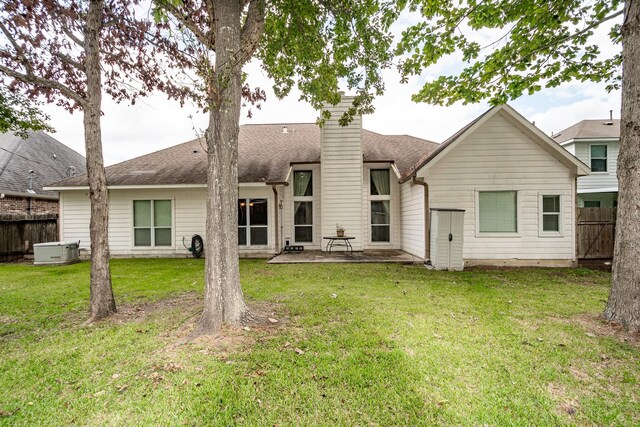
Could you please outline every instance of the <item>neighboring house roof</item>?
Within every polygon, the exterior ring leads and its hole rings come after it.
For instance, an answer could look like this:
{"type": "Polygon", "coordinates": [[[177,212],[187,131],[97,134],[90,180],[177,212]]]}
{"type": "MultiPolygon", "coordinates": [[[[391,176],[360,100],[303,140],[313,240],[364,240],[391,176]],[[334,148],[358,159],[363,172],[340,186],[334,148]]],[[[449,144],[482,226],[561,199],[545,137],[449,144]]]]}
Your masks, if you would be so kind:
{"type": "Polygon", "coordinates": [[[620,138],[620,120],[618,119],[611,120],[605,119],[595,120],[583,120],[553,135],[552,138],[557,142],[561,144],[577,139],[620,138]]]}
{"type": "Polygon", "coordinates": [[[67,177],[68,168],[73,166],[78,175],[86,173],[85,158],[81,155],[44,132],[29,132],[27,140],[10,132],[0,134],[0,192],[8,195],[50,198],[58,198],[57,191],[44,191],[43,187],[67,177]],[[29,192],[30,176],[32,175],[31,190],[29,192]],[[28,173],[33,170],[33,174],[28,173]]]}
{"type": "MultiPolygon", "coordinates": [[[[300,123],[296,124],[276,124],[244,125],[240,127],[238,154],[239,183],[262,182],[282,182],[286,180],[290,165],[298,163],[320,163],[321,129],[314,123],[300,123]],[[288,132],[282,132],[285,125],[288,132]]],[[[110,166],[106,168],[108,186],[206,184],[207,161],[205,140],[200,138],[110,166]]],[[[381,161],[392,161],[401,173],[407,172],[416,159],[438,147],[437,143],[405,135],[383,135],[363,129],[363,149],[364,161],[370,162],[381,161]]],[[[86,175],[65,180],[56,184],[55,187],[66,187],[87,186],[86,175]]]]}
{"type": "Polygon", "coordinates": [[[411,179],[422,168],[437,161],[479,127],[493,116],[502,113],[516,126],[568,167],[572,167],[577,175],[586,175],[591,171],[586,165],[533,125],[515,110],[507,104],[497,106],[493,107],[475,119],[455,133],[441,144],[434,150],[426,154],[402,175],[400,182],[405,182],[411,179]]]}

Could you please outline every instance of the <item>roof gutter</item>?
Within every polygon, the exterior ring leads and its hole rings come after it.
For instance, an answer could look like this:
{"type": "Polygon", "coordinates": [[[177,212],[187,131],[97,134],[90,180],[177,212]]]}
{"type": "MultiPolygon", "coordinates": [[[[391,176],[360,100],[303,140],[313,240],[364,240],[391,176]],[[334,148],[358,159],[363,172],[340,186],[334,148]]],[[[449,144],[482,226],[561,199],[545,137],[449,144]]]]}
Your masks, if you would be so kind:
{"type": "Polygon", "coordinates": [[[411,183],[414,185],[421,185],[424,189],[424,226],[425,254],[425,263],[430,264],[430,222],[429,199],[429,186],[427,182],[425,182],[423,178],[418,178],[415,174],[411,176],[411,183]]]}
{"type": "MultiPolygon", "coordinates": [[[[11,191],[0,190],[0,198],[3,198],[4,196],[19,197],[38,199],[51,200],[59,200],[59,196],[48,195],[44,195],[35,193],[31,194],[32,193],[23,193],[19,192],[11,191]]],[[[47,189],[47,187],[44,188],[47,189]]]]}

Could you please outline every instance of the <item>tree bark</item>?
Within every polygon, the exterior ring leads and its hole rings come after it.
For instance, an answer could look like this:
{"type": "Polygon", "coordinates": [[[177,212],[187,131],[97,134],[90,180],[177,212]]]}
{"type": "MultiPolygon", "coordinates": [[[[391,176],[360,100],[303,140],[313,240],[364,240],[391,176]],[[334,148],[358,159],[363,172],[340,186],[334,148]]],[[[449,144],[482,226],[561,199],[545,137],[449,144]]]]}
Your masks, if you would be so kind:
{"type": "Polygon", "coordinates": [[[201,334],[217,334],[223,322],[235,326],[240,326],[248,312],[240,285],[237,226],[238,212],[238,176],[237,172],[239,121],[241,106],[242,82],[242,63],[240,59],[241,5],[238,0],[215,0],[214,4],[215,16],[215,41],[216,63],[214,81],[210,83],[210,99],[209,126],[205,135],[208,151],[207,208],[205,254],[205,295],[204,308],[198,331],[201,334]]]}
{"type": "Polygon", "coordinates": [[[112,291],[109,261],[108,230],[108,196],[102,149],[101,128],[101,76],[99,47],[103,16],[103,0],[91,0],[89,4],[87,19],[84,35],[85,45],[85,69],[87,80],[86,102],[83,107],[84,113],[84,120],[86,159],[91,209],[90,226],[91,252],[90,294],[90,321],[102,319],[116,312],[115,300],[112,291]]]}
{"type": "Polygon", "coordinates": [[[627,0],[625,7],[625,19],[622,28],[623,71],[622,92],[621,137],[617,172],[619,187],[618,207],[613,265],[612,286],[604,316],[609,321],[621,324],[626,329],[633,332],[640,331],[640,83],[637,78],[640,74],[640,2],[627,0]]]}

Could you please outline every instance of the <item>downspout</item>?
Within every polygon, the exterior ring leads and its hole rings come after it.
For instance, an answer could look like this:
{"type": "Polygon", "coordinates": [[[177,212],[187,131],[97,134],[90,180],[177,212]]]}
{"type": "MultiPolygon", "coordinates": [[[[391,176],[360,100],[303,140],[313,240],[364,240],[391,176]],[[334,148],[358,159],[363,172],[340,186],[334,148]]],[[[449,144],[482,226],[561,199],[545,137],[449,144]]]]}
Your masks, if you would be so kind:
{"type": "Polygon", "coordinates": [[[429,200],[429,185],[421,178],[417,178],[414,174],[411,179],[412,184],[423,186],[424,190],[424,200],[425,228],[424,232],[425,248],[425,263],[430,265],[430,223],[429,200]]]}
{"type": "Polygon", "coordinates": [[[279,231],[279,214],[280,204],[279,197],[276,185],[272,185],[272,189],[274,194],[275,200],[275,246],[277,250],[277,254],[281,252],[279,231]]]}

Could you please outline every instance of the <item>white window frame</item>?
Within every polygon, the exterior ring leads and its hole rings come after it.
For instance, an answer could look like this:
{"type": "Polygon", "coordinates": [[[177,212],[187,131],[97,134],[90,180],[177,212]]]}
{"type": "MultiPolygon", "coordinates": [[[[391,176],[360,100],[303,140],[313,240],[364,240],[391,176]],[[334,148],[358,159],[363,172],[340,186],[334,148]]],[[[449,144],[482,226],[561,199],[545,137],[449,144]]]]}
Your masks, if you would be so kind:
{"type": "Polygon", "coordinates": [[[291,208],[292,215],[291,219],[293,228],[292,232],[293,238],[293,242],[298,245],[307,245],[311,246],[315,244],[316,239],[315,234],[315,225],[316,221],[315,212],[315,202],[314,200],[316,192],[316,170],[309,168],[300,168],[292,171],[291,181],[293,185],[291,187],[292,201],[291,208]],[[307,172],[311,173],[311,184],[312,196],[294,196],[295,180],[295,172],[307,172]],[[311,225],[295,225],[295,206],[296,202],[311,202],[312,217],[312,221],[311,225]],[[296,239],[296,227],[307,227],[311,228],[311,234],[312,240],[308,241],[298,242],[296,239]]]}
{"type": "Polygon", "coordinates": [[[563,235],[564,222],[563,211],[563,195],[555,193],[538,193],[538,213],[539,237],[562,237],[563,235]],[[549,213],[545,213],[544,210],[543,197],[559,197],[559,212],[549,213]],[[550,215],[554,214],[558,216],[559,231],[544,231],[544,224],[543,219],[545,214],[550,215]]]}
{"type": "Polygon", "coordinates": [[[160,249],[175,249],[175,198],[164,198],[150,199],[146,198],[144,199],[133,199],[131,202],[131,239],[130,244],[132,249],[137,250],[148,250],[149,248],[160,249]],[[171,245],[167,245],[155,246],[155,228],[168,228],[166,227],[155,227],[154,222],[154,216],[155,202],[158,201],[169,201],[171,204],[171,245]],[[148,227],[135,227],[134,223],[135,221],[135,215],[134,206],[136,201],[147,201],[151,202],[151,225],[148,227]],[[139,246],[135,244],[135,230],[138,228],[151,228],[151,245],[147,246],[139,246]]]}
{"type": "Polygon", "coordinates": [[[475,201],[474,205],[475,213],[475,237],[482,238],[521,238],[522,222],[522,214],[521,209],[522,191],[514,188],[477,188],[475,191],[475,201]],[[481,192],[516,192],[516,232],[480,232],[480,213],[479,196],[481,192]]]}
{"type": "Polygon", "coordinates": [[[238,243],[238,247],[243,249],[264,248],[268,247],[270,242],[269,223],[269,197],[238,197],[238,202],[244,201],[246,205],[247,221],[246,225],[240,226],[238,223],[238,229],[244,226],[245,232],[245,237],[247,244],[242,245],[238,243]],[[250,204],[252,200],[265,200],[267,204],[267,225],[251,225],[250,210],[250,204]],[[252,227],[255,228],[265,228],[267,231],[267,243],[265,244],[253,245],[251,242],[251,234],[250,232],[252,227]]]}
{"type": "Polygon", "coordinates": [[[609,174],[609,147],[607,143],[593,143],[589,144],[589,166],[591,169],[591,161],[595,159],[596,160],[600,159],[601,161],[603,158],[601,157],[592,158],[591,151],[591,147],[594,146],[604,146],[606,150],[606,157],[603,159],[605,160],[605,171],[593,171],[592,169],[591,174],[603,175],[608,174],[609,174]]]}
{"type": "Polygon", "coordinates": [[[388,245],[392,244],[393,237],[392,234],[393,215],[392,196],[393,192],[392,169],[388,166],[376,166],[372,165],[367,168],[368,172],[366,175],[367,183],[368,205],[369,214],[368,215],[369,234],[368,243],[371,245],[388,245]],[[371,222],[372,201],[389,201],[389,224],[377,224],[377,226],[381,226],[388,225],[389,229],[389,241],[372,241],[373,231],[373,225],[371,222]],[[387,170],[389,175],[390,195],[372,195],[371,180],[371,170],[387,170]]]}

